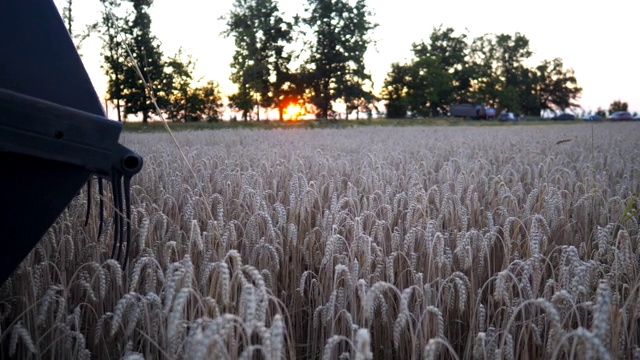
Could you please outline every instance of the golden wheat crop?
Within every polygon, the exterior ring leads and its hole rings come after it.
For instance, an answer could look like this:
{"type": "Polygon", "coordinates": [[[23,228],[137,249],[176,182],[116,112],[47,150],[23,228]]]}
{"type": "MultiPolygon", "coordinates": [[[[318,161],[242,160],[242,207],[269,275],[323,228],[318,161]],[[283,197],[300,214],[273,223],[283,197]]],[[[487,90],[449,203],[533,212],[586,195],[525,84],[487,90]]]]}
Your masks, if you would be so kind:
{"type": "Polygon", "coordinates": [[[113,238],[107,230],[97,239],[97,210],[88,227],[83,226],[88,193],[82,191],[0,291],[1,354],[18,358],[95,359],[288,359],[299,358],[348,359],[596,359],[640,357],[640,240],[638,221],[640,182],[639,123],[553,126],[360,128],[312,130],[229,130],[176,133],[188,166],[166,134],[124,134],[122,141],[145,157],[145,167],[132,184],[132,257],[127,268],[109,257],[113,238]]]}

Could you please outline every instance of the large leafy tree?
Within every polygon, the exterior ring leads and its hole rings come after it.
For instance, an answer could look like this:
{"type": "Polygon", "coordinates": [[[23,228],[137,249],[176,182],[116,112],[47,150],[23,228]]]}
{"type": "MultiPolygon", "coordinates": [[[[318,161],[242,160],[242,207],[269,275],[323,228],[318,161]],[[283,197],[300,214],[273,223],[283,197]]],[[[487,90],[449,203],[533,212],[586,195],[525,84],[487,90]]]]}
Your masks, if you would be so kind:
{"type": "Polygon", "coordinates": [[[522,84],[521,77],[525,68],[524,61],[532,55],[529,45],[529,40],[522,34],[516,32],[513,36],[509,34],[485,35],[477,38],[472,42],[470,55],[472,66],[475,71],[475,82],[474,87],[477,98],[484,103],[517,112],[521,111],[519,95],[519,88],[522,84]]]}
{"type": "Polygon", "coordinates": [[[210,80],[204,85],[193,89],[202,105],[201,110],[200,108],[202,118],[209,122],[219,121],[222,117],[224,106],[222,99],[220,87],[217,82],[210,80]]]}
{"type": "Polygon", "coordinates": [[[453,96],[453,81],[452,76],[436,58],[432,56],[427,56],[415,60],[411,65],[409,71],[409,86],[407,94],[408,104],[413,116],[425,116],[438,115],[444,113],[448,107],[453,96]]]}
{"type": "Polygon", "coordinates": [[[177,53],[166,60],[166,69],[167,75],[162,78],[166,81],[162,85],[163,94],[167,97],[166,113],[169,119],[173,121],[196,121],[200,120],[199,115],[200,101],[197,93],[193,91],[193,72],[195,68],[195,63],[191,56],[184,56],[182,48],[177,53]]]}
{"type": "Polygon", "coordinates": [[[529,41],[523,34],[517,33],[513,35],[506,34],[492,35],[486,35],[475,39],[471,45],[471,65],[475,74],[474,93],[479,101],[499,108],[531,115],[539,115],[542,110],[564,110],[578,105],[575,102],[582,90],[578,85],[572,69],[563,70],[563,61],[558,58],[550,61],[546,60],[536,67],[532,68],[525,65],[525,61],[531,57],[532,53],[529,47],[529,41]]]}
{"type": "Polygon", "coordinates": [[[471,83],[473,96],[475,101],[493,107],[497,106],[500,89],[500,81],[498,73],[498,65],[495,60],[496,56],[496,47],[494,42],[490,35],[484,35],[473,40],[470,45],[469,60],[469,66],[472,70],[473,76],[471,83]]]}
{"type": "Polygon", "coordinates": [[[409,102],[414,115],[424,116],[445,114],[451,102],[458,100],[466,101],[470,84],[469,73],[466,69],[466,59],[468,48],[466,41],[466,35],[454,35],[454,29],[438,27],[433,29],[428,42],[414,43],[412,46],[415,59],[411,65],[411,85],[409,91],[409,102]]]}
{"type": "Polygon", "coordinates": [[[449,104],[470,102],[526,114],[539,116],[543,110],[562,110],[577,106],[575,102],[582,90],[578,85],[572,69],[564,70],[561,58],[542,62],[538,67],[529,67],[524,62],[533,55],[529,47],[529,40],[522,34],[509,35],[505,34],[496,35],[488,34],[474,39],[470,44],[465,35],[454,35],[453,29],[440,27],[433,30],[428,43],[423,42],[412,44],[414,57],[407,65],[393,64],[385,82],[382,94],[387,103],[387,116],[392,117],[404,116],[408,109],[415,116],[443,115],[447,113],[449,104]]]}
{"type": "Polygon", "coordinates": [[[216,121],[220,119],[223,106],[219,86],[216,82],[210,81],[202,86],[194,87],[194,80],[193,75],[195,68],[195,62],[190,55],[185,55],[181,48],[177,53],[166,60],[165,68],[166,74],[162,89],[167,101],[164,111],[170,120],[180,122],[193,122],[202,120],[211,121],[216,121]]]}
{"type": "Polygon", "coordinates": [[[98,29],[99,23],[97,22],[91,23],[86,25],[82,31],[78,32],[75,26],[75,17],[73,11],[73,0],[66,0],[63,7],[61,11],[62,15],[63,21],[79,53],[83,42],[90,37],[92,33],[98,29]]]}
{"type": "Polygon", "coordinates": [[[447,112],[449,103],[473,102],[531,115],[539,115],[544,110],[562,110],[577,106],[575,102],[582,90],[578,85],[572,69],[564,70],[561,58],[543,62],[535,68],[526,66],[525,61],[533,55],[529,47],[529,40],[521,34],[510,35],[506,34],[494,35],[489,34],[476,38],[469,44],[465,35],[454,35],[453,29],[440,27],[433,30],[429,42],[413,43],[414,58],[406,65],[394,64],[385,82],[382,94],[387,103],[387,113],[389,117],[403,116],[409,109],[414,116],[440,115],[447,112]]]}
{"type": "Polygon", "coordinates": [[[578,86],[577,81],[573,69],[564,70],[563,61],[558,57],[553,60],[546,60],[536,67],[538,82],[538,95],[540,102],[540,110],[558,110],[563,111],[569,108],[579,106],[575,101],[582,93],[582,88],[578,86]]]}
{"type": "Polygon", "coordinates": [[[610,105],[608,110],[609,114],[611,114],[618,111],[628,111],[628,103],[622,101],[618,99],[618,100],[613,101],[610,105]]]}
{"type": "Polygon", "coordinates": [[[445,95],[443,93],[442,103],[432,106],[433,110],[444,107],[450,101],[465,102],[469,102],[472,75],[467,62],[467,58],[469,50],[469,45],[465,34],[456,35],[454,29],[450,27],[445,28],[441,27],[434,28],[430,36],[428,44],[422,43],[413,45],[413,51],[417,59],[427,58],[429,57],[435,60],[443,74],[439,77],[446,77],[450,80],[446,85],[447,89],[443,89],[439,92],[445,92],[449,94],[445,95]]]}
{"type": "Polygon", "coordinates": [[[151,18],[148,12],[149,7],[153,4],[153,0],[129,0],[133,7],[133,19],[127,25],[125,32],[129,40],[128,48],[131,52],[131,61],[133,66],[126,66],[123,72],[122,83],[126,114],[141,114],[143,123],[147,123],[150,114],[154,109],[154,99],[161,108],[166,106],[168,101],[162,84],[167,82],[163,57],[157,38],[151,32],[151,18]]]}
{"type": "Polygon", "coordinates": [[[429,116],[446,114],[452,102],[467,102],[470,97],[472,73],[469,69],[466,61],[468,46],[465,35],[455,35],[453,28],[433,28],[428,42],[413,43],[412,47],[414,59],[406,65],[393,64],[391,71],[388,75],[382,94],[387,101],[387,114],[391,117],[404,116],[403,113],[410,109],[413,116],[429,116]]]}
{"type": "Polygon", "coordinates": [[[518,76],[519,80],[517,88],[517,99],[521,114],[539,116],[543,107],[542,105],[540,89],[541,85],[540,86],[541,77],[537,70],[527,67],[520,67],[518,76]]]}
{"type": "Polygon", "coordinates": [[[108,79],[107,86],[107,98],[115,106],[117,113],[117,120],[122,122],[122,105],[121,103],[124,99],[124,73],[128,63],[128,56],[122,34],[121,34],[128,26],[127,16],[122,14],[121,3],[119,0],[100,0],[102,4],[101,20],[98,27],[102,44],[102,50],[101,54],[103,59],[102,68],[108,79]]]}
{"type": "Polygon", "coordinates": [[[499,103],[501,107],[519,113],[523,111],[520,95],[522,92],[522,87],[526,87],[528,78],[522,78],[522,74],[527,75],[526,67],[523,62],[533,54],[529,47],[529,41],[523,34],[517,33],[513,36],[509,34],[500,34],[495,37],[496,43],[497,57],[500,81],[502,85],[499,95],[499,103]]]}
{"type": "Polygon", "coordinates": [[[387,118],[402,118],[406,117],[408,109],[408,99],[407,95],[409,90],[410,75],[411,69],[410,65],[397,63],[391,64],[391,69],[385,78],[381,94],[384,101],[385,99],[386,115],[387,118]]]}
{"type": "Polygon", "coordinates": [[[271,0],[235,0],[232,10],[226,15],[227,29],[222,33],[226,36],[234,36],[236,48],[231,65],[233,71],[231,79],[238,87],[238,92],[231,97],[233,105],[243,112],[243,117],[245,121],[254,104],[260,107],[278,106],[281,118],[284,105],[285,92],[283,89],[289,72],[288,67],[291,57],[285,50],[286,45],[292,41],[292,23],[285,20],[279,10],[277,1],[271,0]]]}
{"type": "Polygon", "coordinates": [[[522,34],[516,32],[513,36],[509,34],[500,34],[495,36],[496,53],[495,53],[497,64],[498,72],[504,82],[505,88],[512,87],[517,87],[519,79],[519,72],[524,66],[524,61],[529,58],[533,53],[529,47],[529,40],[522,34]]]}
{"type": "Polygon", "coordinates": [[[303,22],[310,27],[313,39],[309,45],[311,51],[304,67],[311,87],[310,100],[317,109],[317,117],[328,118],[333,112],[332,104],[336,99],[341,99],[348,103],[363,97],[367,86],[371,81],[371,77],[366,70],[364,63],[364,54],[373,40],[368,35],[377,25],[370,21],[371,13],[367,8],[365,0],[307,0],[308,10],[308,15],[303,22]]]}

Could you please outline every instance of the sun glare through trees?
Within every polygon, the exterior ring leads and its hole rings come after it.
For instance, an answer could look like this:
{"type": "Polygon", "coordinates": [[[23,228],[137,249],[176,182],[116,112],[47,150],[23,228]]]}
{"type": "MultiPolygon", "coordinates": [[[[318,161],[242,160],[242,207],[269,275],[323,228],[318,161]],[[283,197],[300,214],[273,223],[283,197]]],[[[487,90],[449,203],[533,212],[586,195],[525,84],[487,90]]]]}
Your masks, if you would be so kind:
{"type": "Polygon", "coordinates": [[[284,120],[298,120],[301,115],[303,115],[302,107],[298,104],[294,104],[292,103],[285,108],[283,116],[284,120]]]}

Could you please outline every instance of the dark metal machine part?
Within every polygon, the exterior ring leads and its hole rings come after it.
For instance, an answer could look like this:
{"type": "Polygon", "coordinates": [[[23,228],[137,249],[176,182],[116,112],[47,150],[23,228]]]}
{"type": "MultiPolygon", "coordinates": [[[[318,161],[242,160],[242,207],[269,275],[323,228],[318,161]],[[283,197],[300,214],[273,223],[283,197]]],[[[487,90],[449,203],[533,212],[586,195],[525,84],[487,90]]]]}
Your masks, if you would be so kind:
{"type": "MultiPolygon", "coordinates": [[[[52,0],[0,0],[0,284],[4,282],[32,249],[84,185],[90,182],[92,175],[98,175],[101,189],[103,178],[111,181],[114,211],[114,247],[112,253],[120,258],[123,243],[130,238],[130,211],[129,186],[131,177],[141,170],[143,161],[139,155],[117,142],[122,128],[120,123],[106,119],[102,107],[75,47],[52,0]]],[[[127,254],[122,254],[126,265],[127,254]]]]}

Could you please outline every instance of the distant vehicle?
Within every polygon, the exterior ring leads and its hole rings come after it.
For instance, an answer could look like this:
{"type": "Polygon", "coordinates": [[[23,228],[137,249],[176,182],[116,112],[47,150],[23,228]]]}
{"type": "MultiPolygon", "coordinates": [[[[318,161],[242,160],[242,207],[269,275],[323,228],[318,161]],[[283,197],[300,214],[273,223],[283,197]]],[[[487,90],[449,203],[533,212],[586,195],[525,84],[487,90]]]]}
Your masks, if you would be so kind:
{"type": "Polygon", "coordinates": [[[553,117],[552,119],[555,120],[575,120],[575,116],[572,114],[564,113],[553,117]]]}
{"type": "Polygon", "coordinates": [[[602,119],[603,118],[599,115],[588,115],[583,118],[584,121],[601,121],[602,119]]]}
{"type": "MultiPolygon", "coordinates": [[[[487,119],[487,113],[485,107],[481,105],[467,104],[455,104],[450,106],[450,115],[454,117],[462,117],[476,119],[487,119]]],[[[495,115],[495,109],[494,111],[494,117],[495,115]]]]}
{"type": "Polygon", "coordinates": [[[637,115],[633,117],[633,120],[640,120],[640,115],[637,115]]]}
{"type": "Polygon", "coordinates": [[[611,120],[618,121],[627,120],[631,120],[632,118],[631,114],[629,112],[625,111],[620,111],[612,113],[609,118],[611,120]]]}
{"type": "Polygon", "coordinates": [[[499,117],[499,121],[514,121],[516,120],[516,116],[511,112],[504,112],[506,113],[502,113],[499,117]]]}
{"type": "Polygon", "coordinates": [[[493,108],[486,108],[485,111],[485,118],[488,119],[495,119],[496,115],[496,110],[493,108]]]}

